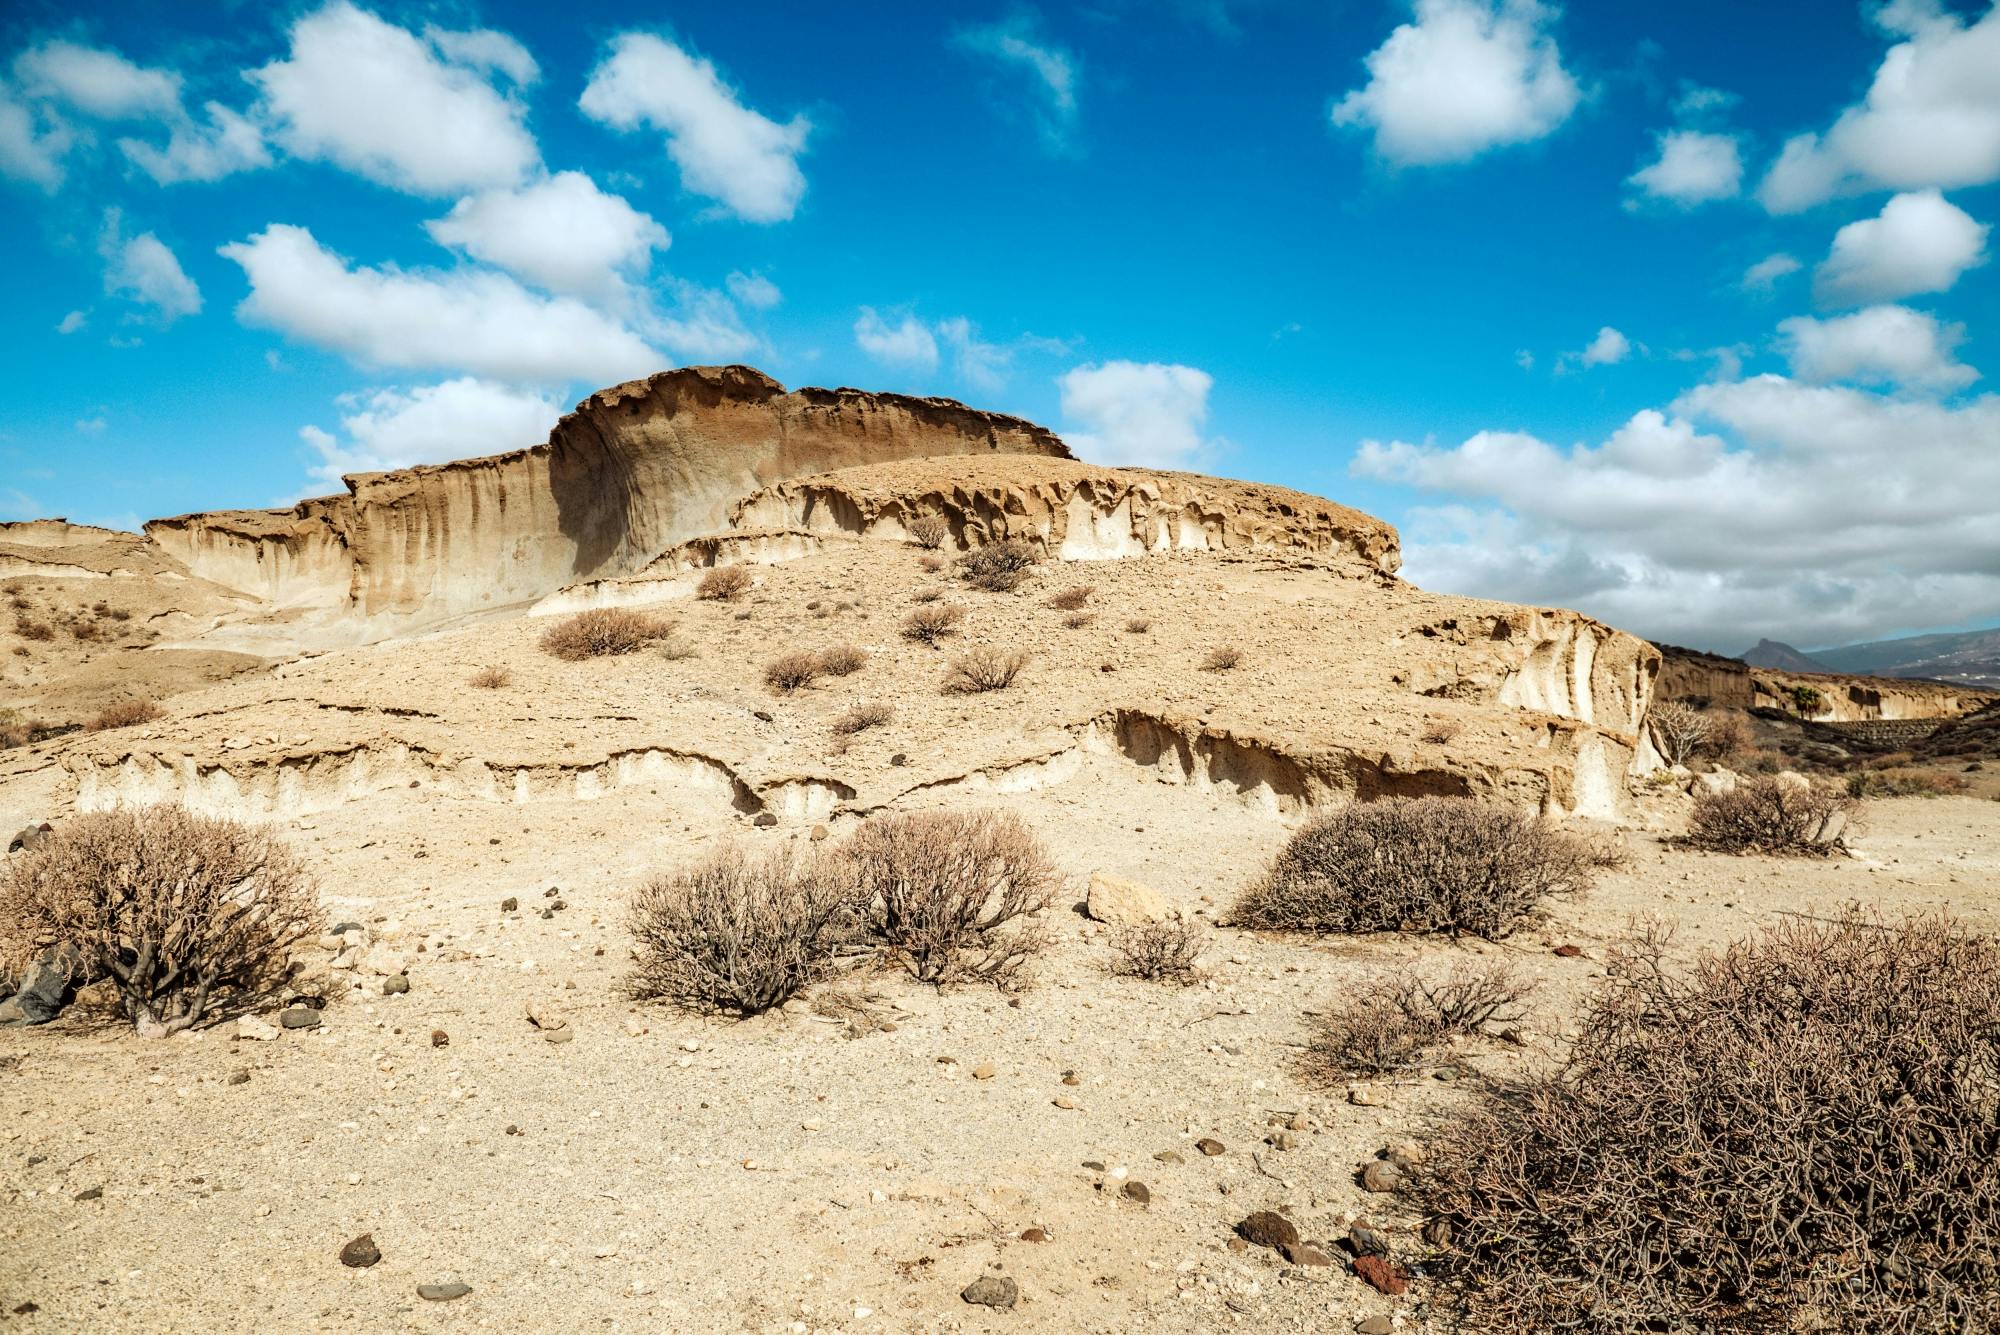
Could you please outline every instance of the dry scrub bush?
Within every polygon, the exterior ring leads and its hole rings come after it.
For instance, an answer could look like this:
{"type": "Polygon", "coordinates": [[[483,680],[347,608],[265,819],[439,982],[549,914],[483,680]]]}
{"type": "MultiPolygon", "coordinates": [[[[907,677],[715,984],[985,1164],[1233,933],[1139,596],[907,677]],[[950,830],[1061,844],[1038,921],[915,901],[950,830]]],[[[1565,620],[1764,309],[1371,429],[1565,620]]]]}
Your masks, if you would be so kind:
{"type": "Polygon", "coordinates": [[[822,673],[824,666],[821,655],[807,651],[794,651],[780,656],[766,665],[763,676],[767,686],[780,693],[788,693],[808,685],[822,673]]]}
{"type": "Polygon", "coordinates": [[[1028,569],[1042,560],[1042,552],[1034,545],[1021,539],[1007,539],[980,547],[959,558],[957,562],[961,578],[974,587],[990,592],[1011,592],[1019,586],[1028,569]]]}
{"type": "Polygon", "coordinates": [[[1011,685],[1030,659],[1030,655],[1025,652],[1008,653],[988,646],[982,646],[973,649],[953,661],[942,688],[949,694],[974,694],[1001,690],[1011,685]]]}
{"type": "Polygon", "coordinates": [[[1753,730],[1743,715],[1733,712],[1711,714],[1708,732],[1701,746],[1701,753],[1715,760],[1726,760],[1739,753],[1749,750],[1754,742],[1753,730]]]}
{"type": "Polygon", "coordinates": [[[1240,649],[1232,646],[1224,646],[1212,650],[1205,658],[1200,670],[1212,672],[1226,671],[1235,668],[1241,662],[1242,654],[1240,649]]]}
{"type": "Polygon", "coordinates": [[[1695,847],[1734,854],[1825,856],[1844,850],[1841,833],[1853,813],[1855,800],[1834,788],[1789,777],[1763,775],[1739,779],[1731,788],[1718,792],[1703,790],[1695,794],[1687,842],[1695,847]]]}
{"type": "Polygon", "coordinates": [[[1080,609],[1086,605],[1094,592],[1094,585],[1078,585],[1062,590],[1048,599],[1048,606],[1059,610],[1072,611],[1080,609]]]}
{"type": "Polygon", "coordinates": [[[921,548],[934,551],[940,548],[950,537],[950,527],[947,520],[937,514],[924,514],[913,518],[906,527],[911,541],[921,548]]]}
{"type": "Polygon", "coordinates": [[[1923,770],[1890,768],[1862,770],[1849,775],[1846,784],[1846,793],[1852,798],[1878,798],[1911,796],[1932,797],[1962,794],[1969,788],[1968,782],[1958,774],[1923,770]]]}
{"type": "Polygon", "coordinates": [[[52,641],[54,637],[54,630],[48,623],[25,618],[16,618],[15,631],[25,640],[40,642],[52,641]]]}
{"type": "Polygon", "coordinates": [[[1656,702],[1648,712],[1647,720],[1661,757],[1671,766],[1681,767],[1697,753],[1710,732],[1710,720],[1704,713],[1681,701],[1656,702]]]}
{"type": "Polygon", "coordinates": [[[928,573],[936,573],[944,569],[946,563],[944,558],[934,553],[927,553],[919,557],[919,568],[928,573]]]}
{"type": "Polygon", "coordinates": [[[698,600],[732,602],[749,592],[754,582],[753,577],[748,569],[741,565],[711,568],[697,584],[696,595],[698,600]]]}
{"type": "Polygon", "coordinates": [[[1492,1034],[1523,1019],[1520,1005],[1534,985],[1518,980],[1504,965],[1457,965],[1436,983],[1408,969],[1371,983],[1336,1011],[1323,1016],[1307,1049],[1304,1062],[1308,1077],[1331,1083],[1354,1077],[1389,1074],[1421,1065],[1434,1051],[1460,1038],[1492,1034]]]}
{"type": "Polygon", "coordinates": [[[934,646],[943,638],[955,633],[965,614],[964,608],[955,604],[931,603],[914,609],[902,622],[900,632],[904,638],[934,646]]]}
{"type": "Polygon", "coordinates": [[[1838,922],[1791,920],[1671,971],[1664,963],[1666,934],[1654,928],[1610,959],[1610,991],[1592,1005],[1563,1067],[1492,1094],[1448,1132],[1410,1183],[1434,1239],[1456,1241],[1432,1266],[1461,1301],[1460,1330],[1605,1332],[1826,1331],[1897,1335],[2000,1330],[2000,949],[1940,915],[1890,925],[1852,913],[1838,922]]]}
{"type": "Polygon", "coordinates": [[[0,749],[24,746],[35,740],[41,729],[37,723],[13,710],[0,708],[0,749]]]}
{"type": "Polygon", "coordinates": [[[853,942],[859,921],[855,883],[848,862],[834,854],[781,850],[759,858],[731,846],[688,871],[657,877],[638,892],[631,911],[631,927],[637,942],[630,992],[639,999],[666,999],[688,1010],[753,1015],[780,1005],[833,970],[837,957],[853,942]]]}
{"type": "Polygon", "coordinates": [[[927,604],[937,602],[943,595],[943,590],[935,587],[926,587],[911,593],[911,602],[917,604],[927,604]]]}
{"type": "Polygon", "coordinates": [[[826,649],[819,654],[819,664],[821,671],[828,675],[844,677],[859,671],[868,661],[868,654],[856,645],[844,644],[826,649]]]}
{"type": "Polygon", "coordinates": [[[1074,630],[1087,627],[1095,621],[1095,614],[1081,611],[1067,614],[1063,620],[1063,624],[1066,628],[1074,630]]]}
{"type": "Polygon", "coordinates": [[[1133,634],[1145,634],[1150,631],[1152,624],[1151,620],[1147,618],[1131,618],[1124,625],[1125,632],[1133,634]]]}
{"type": "Polygon", "coordinates": [[[1467,933],[1492,940],[1507,936],[1549,896],[1580,893],[1607,856],[1537,817],[1460,797],[1421,797],[1352,804],[1313,819],[1293,836],[1263,878],[1249,889],[1234,911],[1237,922],[1248,927],[1352,933],[1384,931],[1467,933]]]}
{"type": "Polygon", "coordinates": [[[175,807],[78,815],[0,868],[0,971],[15,971],[51,944],[73,952],[84,976],[111,978],[127,1016],[142,1037],[162,1037],[194,1026],[218,1011],[256,1005],[286,981],[289,951],[318,932],[321,921],[313,881],[293,852],[269,831],[229,821],[205,819],[175,807]]]}
{"type": "Polygon", "coordinates": [[[1111,969],[1115,975],[1187,986],[1199,982],[1198,960],[1207,943],[1205,931],[1197,924],[1186,920],[1170,920],[1120,928],[1113,933],[1111,943],[1117,957],[1111,969]]]}
{"type": "Polygon", "coordinates": [[[495,690],[504,688],[511,684],[512,678],[508,670],[496,667],[489,667],[478,670],[470,679],[470,685],[476,689],[495,690]]]}
{"type": "Polygon", "coordinates": [[[543,650],[559,658],[570,661],[633,653],[671,633],[672,624],[661,617],[629,609],[602,608],[583,611],[565,618],[549,628],[539,641],[543,650]]]}
{"type": "Polygon", "coordinates": [[[869,899],[869,933],[899,956],[912,976],[935,985],[974,980],[1006,985],[1047,941],[1042,929],[1024,919],[1047,908],[1059,883],[1055,865],[1020,820],[1007,812],[976,811],[891,814],[870,819],[845,848],[863,892],[869,899]]]}
{"type": "Polygon", "coordinates": [[[138,699],[118,703],[107,707],[86,725],[86,731],[95,732],[143,724],[158,719],[161,715],[160,709],[150,700],[138,699]]]}
{"type": "Polygon", "coordinates": [[[887,724],[894,716],[894,708],[882,703],[857,704],[833,720],[831,728],[835,735],[845,737],[887,724]]]}

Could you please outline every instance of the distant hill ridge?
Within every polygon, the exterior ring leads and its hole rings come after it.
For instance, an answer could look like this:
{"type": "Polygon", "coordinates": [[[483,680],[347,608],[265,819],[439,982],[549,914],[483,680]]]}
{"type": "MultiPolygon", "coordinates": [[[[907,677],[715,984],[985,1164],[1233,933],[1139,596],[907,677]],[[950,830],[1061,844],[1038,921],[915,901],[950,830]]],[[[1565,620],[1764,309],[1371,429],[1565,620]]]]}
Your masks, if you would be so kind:
{"type": "Polygon", "coordinates": [[[1791,672],[1834,673],[1843,670],[1830,666],[1822,660],[1807,654],[1786,643],[1764,638],[1737,657],[1750,666],[1791,672]]]}

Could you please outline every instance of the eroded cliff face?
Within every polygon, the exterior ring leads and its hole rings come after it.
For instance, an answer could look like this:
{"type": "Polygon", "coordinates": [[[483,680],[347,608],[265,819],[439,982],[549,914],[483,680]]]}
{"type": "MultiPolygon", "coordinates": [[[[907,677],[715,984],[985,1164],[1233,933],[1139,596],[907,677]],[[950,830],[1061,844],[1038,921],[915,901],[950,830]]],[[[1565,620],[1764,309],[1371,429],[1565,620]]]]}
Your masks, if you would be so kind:
{"type": "Polygon", "coordinates": [[[909,523],[921,515],[942,516],[951,527],[952,545],[967,548],[1010,538],[1028,539],[1063,560],[1115,559],[1161,552],[1269,549],[1315,556],[1357,574],[1390,576],[1401,566],[1396,529],[1357,510],[1286,488],[1195,475],[1140,469],[1113,469],[1072,462],[965,456],[875,465],[788,479],[743,498],[732,510],[731,521],[738,528],[795,530],[893,540],[906,539],[909,523]]]}
{"type": "Polygon", "coordinates": [[[846,390],[790,390],[750,367],[673,370],[598,392],[561,420],[546,444],[506,454],[347,479],[349,494],[301,502],[290,510],[213,512],[152,521],[146,533],[197,575],[287,609],[324,611],[322,640],[368,640],[462,615],[525,603],[573,582],[632,572],[673,544],[724,527],[731,501],[783,478],[868,463],[952,454],[1029,454],[1067,460],[1070,452],[1054,434],[1021,419],[976,411],[953,401],[846,390]]]}
{"type": "Polygon", "coordinates": [[[1753,667],[1737,659],[1668,646],[1658,694],[1660,699],[1704,701],[1717,707],[1778,709],[1818,722],[1954,719],[1976,710],[1995,699],[1991,693],[1955,684],[1902,678],[1880,678],[1793,672],[1753,667]]]}

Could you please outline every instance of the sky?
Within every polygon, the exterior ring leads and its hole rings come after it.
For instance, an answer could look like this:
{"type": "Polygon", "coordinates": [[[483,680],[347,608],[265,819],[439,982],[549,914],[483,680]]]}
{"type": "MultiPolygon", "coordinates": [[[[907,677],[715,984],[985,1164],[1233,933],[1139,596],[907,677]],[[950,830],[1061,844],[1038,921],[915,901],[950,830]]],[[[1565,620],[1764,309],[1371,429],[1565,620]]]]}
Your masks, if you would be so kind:
{"type": "Polygon", "coordinates": [[[2000,622],[2000,241],[2000,6],[1983,0],[1552,5],[1535,0],[1094,0],[1065,4],[610,3],[5,3],[0,34],[0,520],[56,516],[123,527],[186,510],[274,506],[341,489],[341,475],[525,447],[592,390],[674,365],[749,362],[783,381],[949,396],[1051,425],[1086,459],[1242,476],[1331,497],[1399,525],[1409,578],[1428,588],[1581,610],[1654,639],[1735,653],[1764,635],[1808,648],[2000,622]]]}

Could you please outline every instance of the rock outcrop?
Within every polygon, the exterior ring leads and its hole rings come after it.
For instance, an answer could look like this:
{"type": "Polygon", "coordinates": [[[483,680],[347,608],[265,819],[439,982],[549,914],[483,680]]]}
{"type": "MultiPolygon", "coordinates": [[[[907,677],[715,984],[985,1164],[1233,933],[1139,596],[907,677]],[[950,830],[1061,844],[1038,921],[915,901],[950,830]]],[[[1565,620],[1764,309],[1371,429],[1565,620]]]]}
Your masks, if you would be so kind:
{"type": "Polygon", "coordinates": [[[1901,678],[1863,677],[1757,668],[1740,660],[1673,646],[1663,646],[1664,662],[1657,697],[1664,700],[1692,700],[1720,708],[1774,708],[1816,722],[1843,723],[1876,720],[1951,720],[1983,707],[1996,696],[1975,686],[1901,678]]]}
{"type": "Polygon", "coordinates": [[[1021,453],[1068,460],[1069,451],[1055,435],[1025,420],[973,410],[953,401],[838,389],[790,390],[747,366],[678,369],[601,391],[561,420],[546,444],[490,457],[346,478],[349,494],[303,501],[289,510],[210,512],[152,521],[146,534],[197,575],[296,614],[290,633],[307,643],[361,642],[474,613],[527,603],[571,583],[634,571],[675,543],[724,527],[729,505],[747,493],[794,475],[891,460],[965,453],[1021,453]]]}

